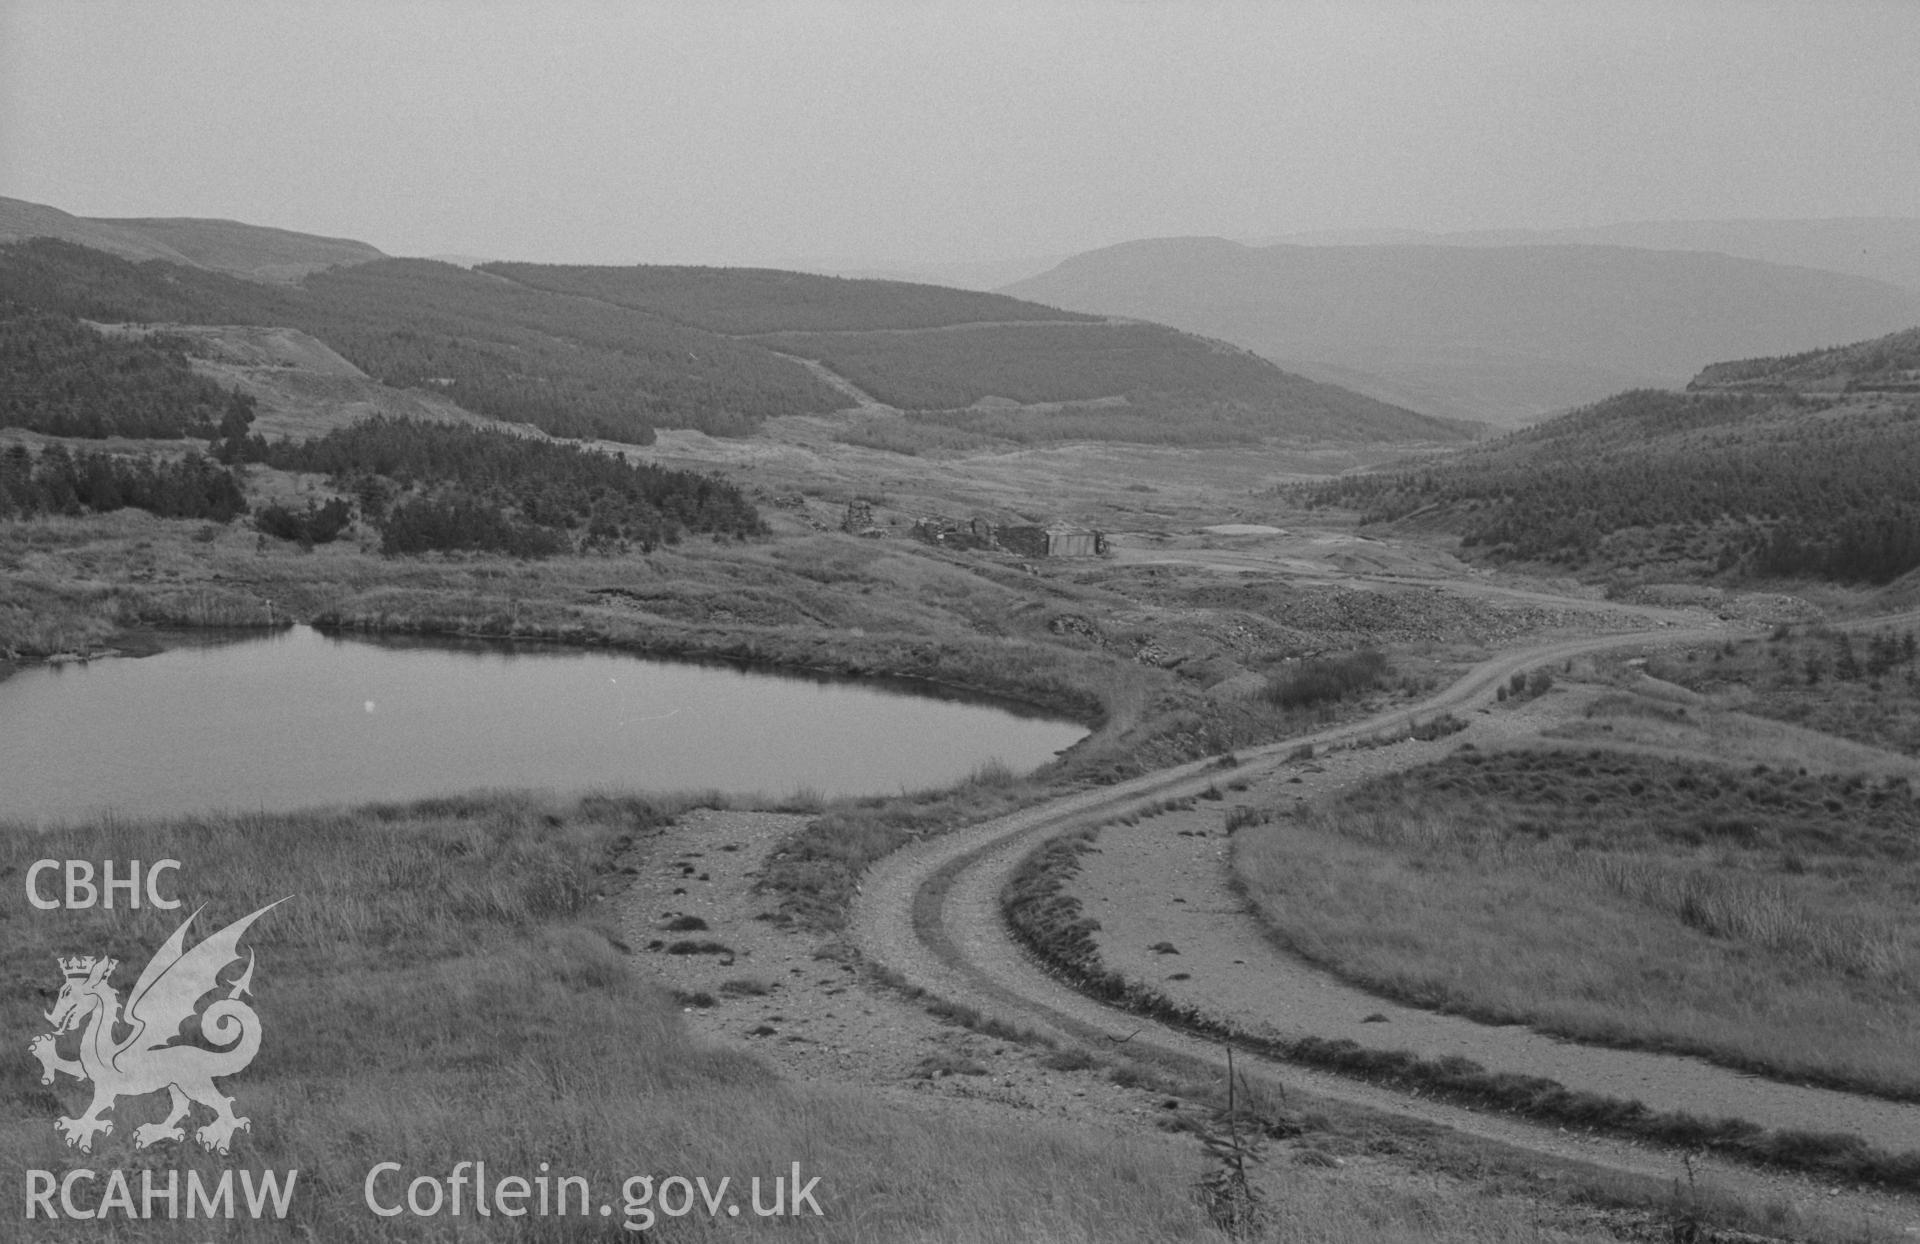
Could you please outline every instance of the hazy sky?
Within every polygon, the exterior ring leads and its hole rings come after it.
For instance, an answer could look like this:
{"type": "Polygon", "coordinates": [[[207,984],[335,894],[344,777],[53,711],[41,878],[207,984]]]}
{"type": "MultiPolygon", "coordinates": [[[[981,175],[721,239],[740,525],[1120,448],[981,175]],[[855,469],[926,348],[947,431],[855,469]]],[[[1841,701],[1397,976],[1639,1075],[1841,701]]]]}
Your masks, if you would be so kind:
{"type": "Polygon", "coordinates": [[[1920,2],[1345,0],[1341,3],[903,0],[880,2],[356,0],[0,0],[0,193],[87,215],[211,215],[365,240],[393,254],[459,253],[556,261],[757,264],[962,260],[1074,251],[1133,238],[1176,234],[1269,235],[1309,229],[1555,227],[1640,219],[1920,214],[1920,2]]]}

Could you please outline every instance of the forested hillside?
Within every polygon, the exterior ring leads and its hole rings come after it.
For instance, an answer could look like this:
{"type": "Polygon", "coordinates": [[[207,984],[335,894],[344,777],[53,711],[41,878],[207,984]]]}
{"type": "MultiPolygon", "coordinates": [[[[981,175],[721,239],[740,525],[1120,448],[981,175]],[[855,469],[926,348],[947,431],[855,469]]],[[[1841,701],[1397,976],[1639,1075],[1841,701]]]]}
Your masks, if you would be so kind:
{"type": "Polygon", "coordinates": [[[194,218],[90,218],[76,216],[49,206],[0,196],[0,244],[35,238],[53,238],[105,251],[137,261],[160,259],[183,266],[205,268],[257,280],[292,282],[313,271],[336,265],[368,262],[386,257],[375,247],[355,240],[325,237],[227,220],[194,218]]]}
{"type": "Polygon", "coordinates": [[[439,549],[493,549],[527,557],[627,544],[649,551],[693,533],[745,539],[766,530],[756,510],[734,486],[710,476],[632,463],[619,456],[505,432],[438,423],[374,418],[299,444],[276,443],[266,454],[269,466],[327,474],[335,486],[357,498],[363,515],[381,530],[383,552],[407,554],[439,549]]]}
{"type": "Polygon", "coordinates": [[[694,427],[717,434],[744,434],[769,416],[832,410],[842,399],[802,367],[759,348],[646,314],[520,286],[499,278],[429,261],[385,260],[315,274],[293,287],[276,287],[162,262],[136,264],[73,244],[41,239],[0,248],[0,299],[95,320],[270,325],[298,328],[318,337],[373,377],[400,387],[429,385],[476,413],[533,425],[555,435],[650,443],[655,426],[694,427]]]}
{"type": "Polygon", "coordinates": [[[17,427],[57,436],[91,438],[119,437],[148,438],[211,437],[228,405],[241,398],[193,372],[182,341],[155,334],[138,339],[111,339],[69,314],[36,310],[0,303],[0,427],[17,427]]]}
{"type": "Polygon", "coordinates": [[[1748,359],[1714,364],[1702,370],[1688,386],[1690,390],[1725,388],[1777,388],[1808,392],[1920,392],[1920,327],[1863,342],[1780,357],[1748,359]]]}
{"type": "Polygon", "coordinates": [[[243,487],[235,473],[195,452],[176,459],[152,455],[122,455],[99,451],[73,452],[56,442],[35,455],[25,445],[13,445],[0,455],[0,518],[26,518],[42,514],[76,514],[138,508],[166,518],[206,519],[224,524],[248,510],[243,487]]]}
{"type": "Polygon", "coordinates": [[[1341,478],[1309,491],[1310,502],[1358,509],[1369,523],[1413,518],[1460,532],[1466,554],[1487,559],[1547,562],[1589,574],[1632,573],[1740,578],[1802,576],[1849,582],[1883,583],[1920,566],[1920,401],[1887,397],[1814,398],[1791,394],[1634,391],[1440,461],[1407,469],[1341,478]]]}
{"type": "Polygon", "coordinates": [[[1000,295],[896,281],[840,278],[771,270],[644,266],[623,268],[568,267],[502,263],[483,270],[544,289],[588,296],[753,340],[775,350],[818,361],[885,404],[926,415],[907,426],[862,426],[848,439],[899,450],[1079,439],[1167,443],[1251,442],[1269,436],[1340,440],[1454,440],[1467,434],[1459,427],[1287,373],[1245,351],[1152,324],[1118,323],[1000,295]],[[1050,413],[964,410],[988,398],[1019,405],[1063,405],[1071,409],[1050,413]]]}
{"type": "Polygon", "coordinates": [[[536,288],[592,297],[626,307],[653,312],[684,323],[727,334],[921,328],[1014,321],[1099,321],[1099,317],[1069,312],[1001,295],[892,280],[850,279],[779,270],[650,265],[629,267],[561,266],[495,262],[481,269],[536,288]]]}
{"type": "Polygon", "coordinates": [[[62,241],[38,239],[0,248],[0,300],[92,321],[276,326],[306,331],[385,385],[431,390],[473,412],[564,436],[651,444],[655,427],[687,427],[718,435],[748,435],[766,418],[838,411],[848,400],[791,355],[817,361],[888,404],[927,416],[918,426],[848,427],[842,437],[909,451],[1068,439],[1188,444],[1252,442],[1266,437],[1335,442],[1448,441],[1469,438],[1470,430],[1282,371],[1247,351],[1157,325],[1108,322],[995,295],[884,281],[851,280],[755,270],[680,268],[591,269],[495,264],[480,272],[429,261],[383,259],[311,274],[295,285],[270,285],[158,260],[138,264],[62,241]],[[1015,411],[1005,407],[1038,405],[1065,410],[1015,411]]]}
{"type": "Polygon", "coordinates": [[[1338,441],[1401,440],[1455,441],[1471,436],[1461,425],[1434,419],[1288,373],[1248,352],[1154,324],[1004,325],[915,332],[780,334],[764,339],[777,349],[818,361],[884,402],[910,411],[951,412],[929,421],[1017,440],[1076,438],[1176,443],[1247,441],[1272,436],[1338,441]],[[1006,412],[963,410],[989,399],[1022,404],[1119,402],[1020,421],[1006,412]]]}

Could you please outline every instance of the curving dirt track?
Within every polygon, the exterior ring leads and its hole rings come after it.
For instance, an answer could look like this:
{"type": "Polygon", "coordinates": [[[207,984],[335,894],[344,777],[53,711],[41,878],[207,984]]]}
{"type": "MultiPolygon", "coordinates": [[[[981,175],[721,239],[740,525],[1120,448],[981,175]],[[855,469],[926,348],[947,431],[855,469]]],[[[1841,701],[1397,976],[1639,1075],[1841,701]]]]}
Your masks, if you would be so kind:
{"type": "MultiPolygon", "coordinates": [[[[1149,774],[1122,784],[1079,793],[923,843],[886,858],[865,877],[849,933],[864,955],[933,994],[1097,1049],[1131,1034],[1129,1049],[1218,1074],[1224,1063],[1218,1046],[1093,1001],[1044,973],[1013,941],[1000,918],[998,894],[1027,852],[1046,837],[1129,813],[1148,803],[1199,792],[1221,772],[1203,761],[1149,774]]],[[[1515,1147],[1661,1179],[1673,1178],[1676,1155],[1629,1142],[1585,1136],[1431,1101],[1286,1064],[1268,1064],[1263,1071],[1294,1090],[1439,1124],[1515,1147]]],[[[1450,687],[1412,710],[1421,714],[1478,707],[1514,673],[1609,647],[1721,640],[1741,629],[1719,624],[1557,641],[1502,654],[1475,667],[1450,687]]],[[[1696,1165],[1725,1187],[1757,1199],[1810,1200],[1895,1230],[1920,1232],[1920,1206],[1901,1198],[1814,1186],[1804,1179],[1712,1159],[1696,1165]]],[[[1275,764],[1304,742],[1320,747],[1359,738],[1406,721],[1410,710],[1401,710],[1241,754],[1242,769],[1275,764]]],[[[1741,1115],[1742,1101],[1730,1098],[1723,1112],[1741,1115]]],[[[1568,1046],[1569,1057],[1578,1057],[1582,1047],[1568,1046]]]]}
{"type": "Polygon", "coordinates": [[[1575,597],[1534,588],[1520,587],[1430,569],[1418,574],[1413,564],[1400,571],[1336,566],[1330,561],[1300,558],[1258,547],[1236,548],[1200,547],[1157,548],[1136,546],[1120,535],[1112,538],[1115,564],[1186,566],[1246,574],[1275,574],[1294,582],[1330,586],[1422,589],[1492,601],[1510,601],[1559,609],[1581,609],[1598,616],[1636,617],[1667,626],[1697,624],[1707,616],[1704,610],[1685,610],[1674,607],[1575,597]]]}

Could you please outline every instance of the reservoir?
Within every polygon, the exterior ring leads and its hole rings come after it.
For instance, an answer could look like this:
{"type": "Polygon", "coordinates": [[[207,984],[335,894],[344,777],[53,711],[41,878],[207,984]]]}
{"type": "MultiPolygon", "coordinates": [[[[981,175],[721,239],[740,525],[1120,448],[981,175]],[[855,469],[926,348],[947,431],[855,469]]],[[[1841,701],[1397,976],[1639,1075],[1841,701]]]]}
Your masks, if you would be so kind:
{"type": "Polygon", "coordinates": [[[405,800],[482,788],[536,788],[569,795],[595,790],[704,791],[778,796],[891,794],[950,784],[989,763],[1027,773],[1086,735],[1081,725],[988,704],[862,682],[817,679],[550,646],[512,648],[325,636],[305,626],[225,643],[192,636],[152,656],[26,669],[0,682],[0,820],[47,822],[108,813],[140,818],[217,811],[279,811],[327,804],[405,800]]]}

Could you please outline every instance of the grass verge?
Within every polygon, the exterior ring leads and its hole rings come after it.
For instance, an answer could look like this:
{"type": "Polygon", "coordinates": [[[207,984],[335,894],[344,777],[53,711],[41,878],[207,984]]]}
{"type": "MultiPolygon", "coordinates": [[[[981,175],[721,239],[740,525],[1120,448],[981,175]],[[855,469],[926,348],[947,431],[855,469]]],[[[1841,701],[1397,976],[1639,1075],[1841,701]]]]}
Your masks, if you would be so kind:
{"type": "Polygon", "coordinates": [[[1030,852],[1002,894],[1002,909],[1017,939],[1047,965],[1091,997],[1195,1034],[1276,1058],[1475,1107],[1496,1109],[1540,1121],[1655,1142],[1685,1150],[1707,1150],[1752,1162],[1904,1190],[1920,1192],[1920,1152],[1886,1153],[1849,1134],[1767,1130],[1739,1119],[1706,1120],[1681,1112],[1655,1112],[1641,1103],[1572,1090],[1549,1079],[1494,1072],[1466,1058],[1425,1059],[1407,1052],[1369,1049],[1349,1040],[1264,1038],[1237,1031],[1199,1008],[1181,1005],[1151,987],[1105,968],[1092,935],[1099,927],[1066,888],[1099,830],[1092,827],[1051,839],[1030,852]]]}
{"type": "Polygon", "coordinates": [[[1464,749],[1448,759],[1366,784],[1315,807],[1279,816],[1234,840],[1235,879],[1269,930],[1286,948],[1382,994],[1495,1023],[1522,1023],[1588,1042],[1693,1053],[1742,1070],[1920,1101],[1920,919],[1911,898],[1920,880],[1920,804],[1905,781],[1814,775],[1763,766],[1741,769],[1613,751],[1527,750],[1489,754],[1464,749]]]}
{"type": "Polygon", "coordinates": [[[861,875],[875,862],[915,840],[967,823],[1003,814],[1053,793],[1043,774],[1020,780],[1000,766],[984,766],[958,785],[894,797],[874,797],[840,801],[783,843],[767,859],[757,888],[779,896],[781,915],[787,923],[825,932],[843,928],[861,875]]]}

